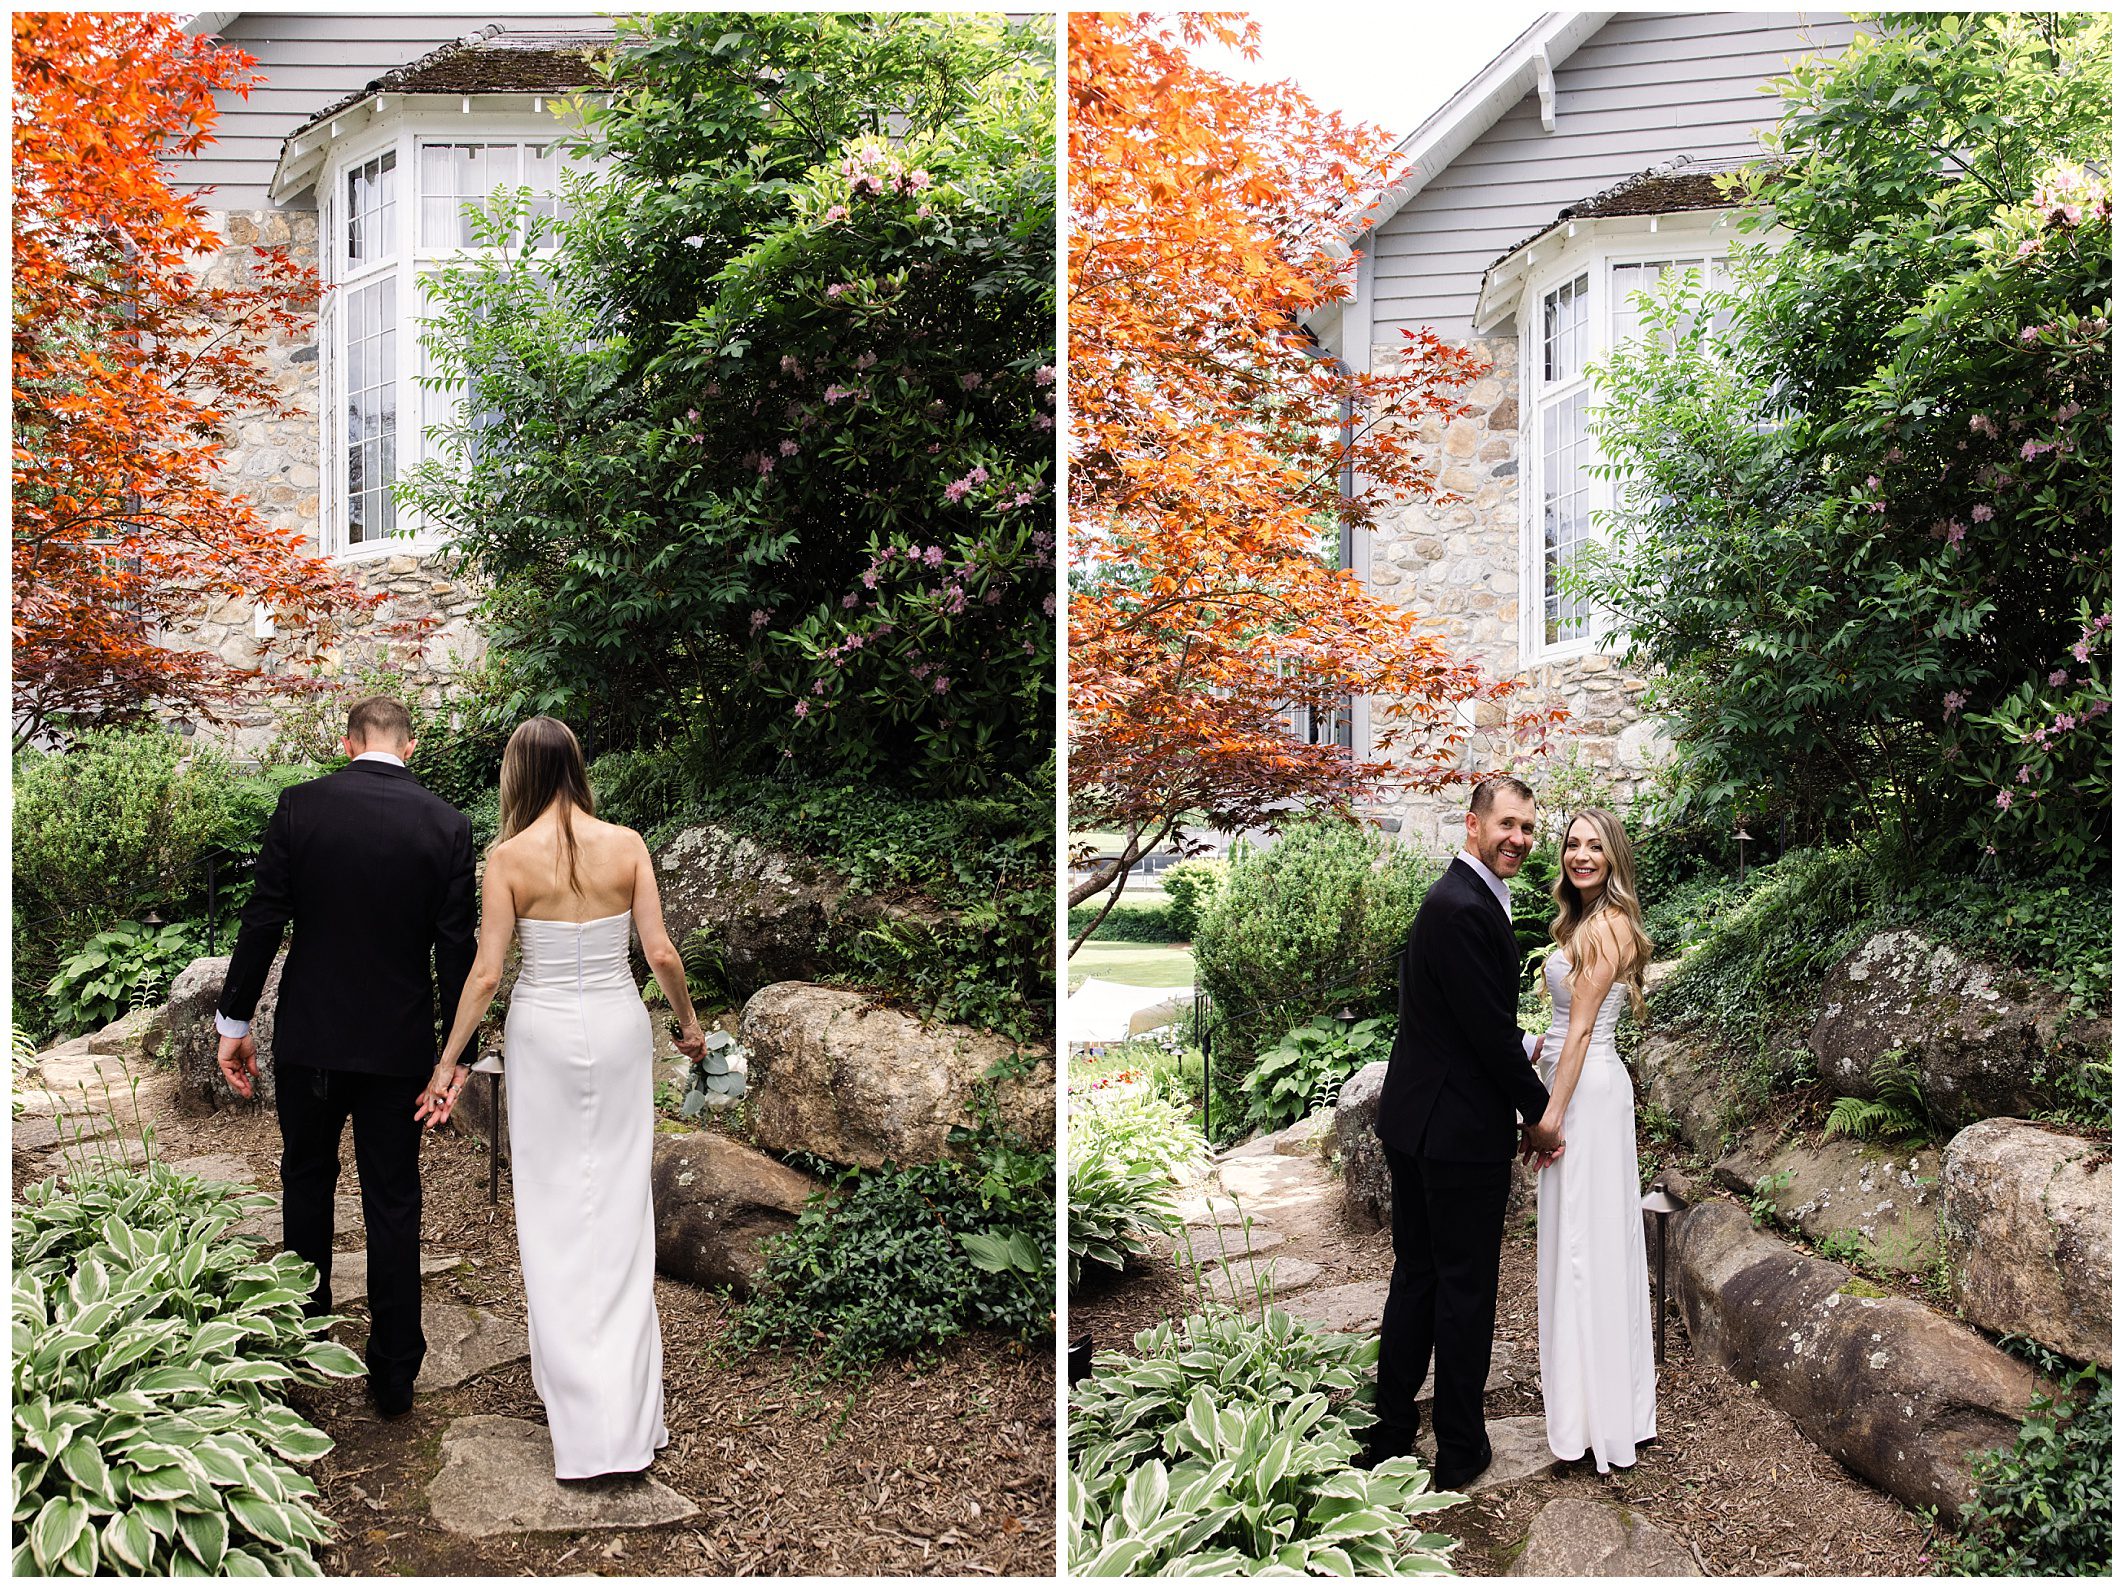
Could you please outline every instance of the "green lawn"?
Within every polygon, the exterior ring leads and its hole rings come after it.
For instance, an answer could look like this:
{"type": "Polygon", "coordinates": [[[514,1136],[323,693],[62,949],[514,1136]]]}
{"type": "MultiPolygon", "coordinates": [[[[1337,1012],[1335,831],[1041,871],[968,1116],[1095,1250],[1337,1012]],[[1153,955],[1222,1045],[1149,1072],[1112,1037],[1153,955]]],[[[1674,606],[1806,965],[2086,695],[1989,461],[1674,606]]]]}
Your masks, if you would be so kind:
{"type": "Polygon", "coordinates": [[[1068,962],[1069,988],[1072,992],[1089,977],[1136,987],[1185,989],[1193,986],[1194,966],[1190,944],[1183,943],[1159,944],[1089,941],[1068,962]]]}

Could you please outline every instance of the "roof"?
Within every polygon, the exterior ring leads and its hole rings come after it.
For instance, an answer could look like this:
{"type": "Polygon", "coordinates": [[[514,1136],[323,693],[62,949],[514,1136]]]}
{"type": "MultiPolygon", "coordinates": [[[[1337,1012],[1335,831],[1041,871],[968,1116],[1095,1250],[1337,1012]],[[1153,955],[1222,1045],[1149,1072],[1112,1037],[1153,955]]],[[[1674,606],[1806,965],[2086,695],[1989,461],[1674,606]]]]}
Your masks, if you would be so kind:
{"type": "Polygon", "coordinates": [[[312,184],[339,120],[366,107],[374,115],[386,96],[562,94],[601,82],[596,58],[615,43],[611,28],[565,30],[507,29],[498,23],[440,47],[373,80],[322,109],[285,137],[271,187],[273,198],[284,200],[312,184]]]}
{"type": "Polygon", "coordinates": [[[1561,208],[1556,218],[1509,248],[1486,268],[1478,292],[1474,319],[1478,327],[1494,324],[1504,311],[1502,306],[1525,271],[1525,255],[1544,238],[1576,222],[1618,217],[1653,216],[1733,208],[1738,201],[1721,187],[1724,178],[1752,163],[1746,159],[1700,160],[1683,155],[1635,174],[1594,195],[1561,208]]]}
{"type": "Polygon", "coordinates": [[[613,45],[613,31],[511,31],[495,23],[479,33],[448,43],[413,61],[385,73],[316,113],[289,135],[290,140],[375,95],[387,93],[557,93],[587,86],[600,80],[593,62],[596,52],[613,45]]]}

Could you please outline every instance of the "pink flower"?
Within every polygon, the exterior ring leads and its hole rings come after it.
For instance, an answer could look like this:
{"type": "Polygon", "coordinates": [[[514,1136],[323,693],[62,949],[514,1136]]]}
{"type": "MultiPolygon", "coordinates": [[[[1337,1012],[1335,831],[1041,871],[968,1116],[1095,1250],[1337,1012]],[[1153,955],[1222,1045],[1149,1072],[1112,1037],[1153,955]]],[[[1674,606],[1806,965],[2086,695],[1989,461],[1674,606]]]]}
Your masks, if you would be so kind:
{"type": "Polygon", "coordinates": [[[794,706],[794,715],[799,718],[807,718],[810,714],[810,704],[806,701],[800,701],[794,706]]]}
{"type": "Polygon", "coordinates": [[[830,405],[855,395],[852,389],[842,387],[837,384],[830,384],[824,394],[825,401],[830,405]]]}
{"type": "Polygon", "coordinates": [[[2076,417],[2083,411],[2082,405],[2075,402],[2069,402],[2059,409],[2056,416],[2059,422],[2067,422],[2076,417]]]}
{"type": "Polygon", "coordinates": [[[2052,732],[2061,733],[2075,727],[2076,720],[2072,715],[2065,713],[2059,713],[2055,715],[2052,727],[2052,732]]]}
{"type": "Polygon", "coordinates": [[[849,213],[845,206],[836,204],[829,207],[825,212],[824,219],[829,223],[840,221],[845,219],[849,213]]]}
{"type": "Polygon", "coordinates": [[[859,372],[866,371],[878,362],[878,356],[873,352],[866,351],[858,356],[856,363],[856,367],[859,372]]]}
{"type": "Polygon", "coordinates": [[[2052,687],[2058,687],[2064,685],[2069,679],[2069,671],[2059,667],[2048,675],[2047,683],[2052,687]]]}
{"type": "Polygon", "coordinates": [[[932,545],[923,554],[923,559],[926,564],[933,568],[940,566],[944,559],[942,548],[932,545]]]}
{"type": "Polygon", "coordinates": [[[1052,429],[1054,421],[1051,415],[1041,413],[1034,416],[1035,428],[1043,432],[1052,429]]]}
{"type": "Polygon", "coordinates": [[[1866,482],[1866,489],[1870,491],[1879,491],[1881,484],[1881,479],[1876,475],[1868,475],[1866,482]]]}
{"type": "Polygon", "coordinates": [[[1035,642],[1029,639],[1023,642],[1022,648],[1024,655],[1031,656],[1036,655],[1037,649],[1035,642]]]}
{"type": "Polygon", "coordinates": [[[2023,784],[2029,783],[2031,776],[2031,768],[2024,764],[2017,770],[2016,781],[2023,784]]]}
{"type": "Polygon", "coordinates": [[[877,573],[876,569],[866,570],[861,577],[861,582],[866,588],[875,590],[877,582],[877,573]]]}
{"type": "Polygon", "coordinates": [[[859,598],[853,591],[843,596],[841,604],[844,609],[852,609],[857,606],[859,598]]]}
{"type": "Polygon", "coordinates": [[[951,681],[949,677],[939,674],[933,682],[933,691],[940,695],[949,693],[951,686],[951,681]]]}
{"type": "Polygon", "coordinates": [[[926,446],[925,452],[930,455],[935,455],[941,453],[941,443],[932,442],[926,446]]]}
{"type": "Polygon", "coordinates": [[[784,354],[780,359],[779,366],[782,373],[793,375],[799,373],[800,367],[794,356],[784,354]]]}
{"type": "Polygon", "coordinates": [[[814,682],[812,689],[813,695],[823,695],[826,688],[825,681],[819,680],[814,682]]]}
{"type": "Polygon", "coordinates": [[[1993,507],[1986,503],[1978,503],[1971,509],[1971,516],[1973,521],[1980,524],[1992,521],[1995,516],[1993,507]]]}
{"type": "Polygon", "coordinates": [[[1958,520],[1950,520],[1947,525],[1946,538],[1949,545],[1959,545],[1965,537],[1967,528],[1958,520]]]}
{"type": "Polygon", "coordinates": [[[1995,440],[1999,434],[1996,422],[1984,414],[1971,415],[1970,424],[1971,430],[1982,434],[1995,440]]]}
{"type": "Polygon", "coordinates": [[[2019,334],[2019,340],[2025,344],[2031,344],[2035,342],[2040,334],[2038,328],[2032,326],[2022,328],[2019,334]]]}
{"type": "Polygon", "coordinates": [[[2034,239],[2023,240],[2018,246],[2016,252],[2018,258],[2025,258],[2038,251],[2040,245],[2038,241],[2034,239]]]}
{"type": "Polygon", "coordinates": [[[1995,802],[1999,810],[2004,811],[2010,809],[2016,800],[2012,791],[2002,787],[1999,791],[1995,802]]]}
{"type": "Polygon", "coordinates": [[[1021,507],[1029,504],[1034,500],[1033,495],[1030,491],[1021,491],[1012,498],[1011,505],[1015,507],[1021,507]]]}
{"type": "Polygon", "coordinates": [[[960,375],[959,382],[964,390],[971,391],[979,387],[982,383],[983,377],[975,372],[965,372],[960,375]]]}
{"type": "Polygon", "coordinates": [[[689,423],[698,423],[701,417],[698,409],[690,409],[687,412],[686,417],[689,423]]]}
{"type": "Polygon", "coordinates": [[[2096,700],[2087,707],[2084,714],[2084,719],[2090,721],[2107,713],[2109,709],[2109,703],[2105,700],[2096,700]]]}
{"type": "Polygon", "coordinates": [[[2076,660],[2084,664],[2089,661],[2089,645],[2087,640],[2083,639],[2072,647],[2071,653],[2076,660]]]}
{"type": "Polygon", "coordinates": [[[2044,452],[2051,450],[2052,444],[2040,442],[2032,437],[2022,445],[2020,455],[2024,461],[2033,461],[2044,452]]]}
{"type": "Polygon", "coordinates": [[[989,474],[985,467],[977,465],[971,472],[968,478],[975,484],[985,484],[989,478],[989,474]]]}
{"type": "Polygon", "coordinates": [[[963,500],[968,494],[971,488],[970,483],[964,479],[952,481],[945,489],[945,495],[948,501],[955,504],[963,500]]]}
{"type": "Polygon", "coordinates": [[[914,191],[921,191],[927,189],[933,180],[928,172],[922,168],[917,168],[908,176],[908,184],[914,191]]]}
{"type": "Polygon", "coordinates": [[[770,620],[770,615],[766,611],[756,609],[751,612],[750,628],[753,633],[757,633],[766,627],[770,620]]]}
{"type": "Polygon", "coordinates": [[[757,465],[759,474],[764,478],[772,474],[775,465],[774,459],[770,457],[761,457],[757,465]]]}
{"type": "Polygon", "coordinates": [[[1042,606],[1043,615],[1053,616],[1055,609],[1055,599],[1051,591],[1043,597],[1042,606]]]}
{"type": "Polygon", "coordinates": [[[851,284],[845,283],[836,283],[829,286],[826,290],[826,295],[831,299],[836,298],[851,290],[851,284]]]}
{"type": "Polygon", "coordinates": [[[1051,365],[1044,365],[1035,370],[1033,377],[1033,384],[1038,387],[1043,387],[1052,385],[1055,379],[1055,368],[1051,365]]]}
{"type": "Polygon", "coordinates": [[[916,213],[918,218],[927,218],[931,216],[932,212],[932,208],[927,204],[923,204],[917,207],[916,213]]]}
{"type": "Polygon", "coordinates": [[[1965,706],[1968,698],[1962,691],[1950,691],[1943,697],[1944,715],[1951,718],[1965,706]]]}
{"type": "Polygon", "coordinates": [[[784,438],[779,444],[778,449],[781,456],[786,458],[796,456],[799,451],[798,444],[793,440],[784,438]]]}

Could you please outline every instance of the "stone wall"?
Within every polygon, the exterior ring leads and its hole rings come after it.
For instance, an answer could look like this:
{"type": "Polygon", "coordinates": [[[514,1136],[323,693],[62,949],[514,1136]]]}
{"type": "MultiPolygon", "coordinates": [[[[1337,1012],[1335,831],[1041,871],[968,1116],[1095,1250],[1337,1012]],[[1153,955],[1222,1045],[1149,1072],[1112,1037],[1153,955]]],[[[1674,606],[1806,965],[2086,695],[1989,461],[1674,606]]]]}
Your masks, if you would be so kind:
{"type": "MultiPolygon", "coordinates": [[[[1613,784],[1617,801],[1629,798],[1668,751],[1655,723],[1641,717],[1637,704],[1646,684],[1598,653],[1528,668],[1521,651],[1521,424],[1518,337],[1498,334],[1470,344],[1492,367],[1466,393],[1472,414],[1450,422],[1428,417],[1414,428],[1419,446],[1439,464],[1439,485],[1462,500],[1447,504],[1407,501],[1374,528],[1366,573],[1371,589],[1431,618],[1454,655],[1475,659],[1487,673],[1520,681],[1524,707],[1564,704],[1571,715],[1554,742],[1550,765],[1562,765],[1575,746],[1579,764],[1613,784]]],[[[1461,845],[1465,792],[1449,791],[1440,797],[1394,793],[1364,810],[1374,820],[1398,821],[1400,841],[1449,853],[1461,845]]],[[[1541,790],[1546,774],[1501,727],[1507,714],[1503,703],[1479,703],[1466,765],[1514,766],[1541,790]]],[[[1400,351],[1384,344],[1374,349],[1375,368],[1386,369],[1400,351]]]]}
{"type": "MultiPolygon", "coordinates": [[[[486,642],[476,622],[477,595],[449,553],[375,556],[349,564],[359,587],[386,599],[332,647],[300,662],[280,656],[265,666],[267,675],[354,679],[384,670],[407,678],[424,706],[439,706],[455,677],[483,660],[486,642]]],[[[323,370],[321,328],[314,323],[298,336],[271,339],[266,356],[280,392],[295,411],[280,417],[250,415],[230,426],[222,469],[226,488],[258,503],[270,523],[297,528],[313,547],[323,543],[319,417],[323,370]]],[[[311,210],[224,211],[210,217],[225,246],[199,263],[207,285],[232,285],[245,278],[253,246],[283,246],[295,261],[315,267],[319,260],[317,215],[311,210]]],[[[242,668],[258,665],[257,616],[250,602],[217,604],[180,637],[242,668]]],[[[245,756],[257,756],[277,737],[280,716],[297,693],[291,690],[286,699],[262,702],[213,725],[179,719],[174,726],[245,756]]]]}

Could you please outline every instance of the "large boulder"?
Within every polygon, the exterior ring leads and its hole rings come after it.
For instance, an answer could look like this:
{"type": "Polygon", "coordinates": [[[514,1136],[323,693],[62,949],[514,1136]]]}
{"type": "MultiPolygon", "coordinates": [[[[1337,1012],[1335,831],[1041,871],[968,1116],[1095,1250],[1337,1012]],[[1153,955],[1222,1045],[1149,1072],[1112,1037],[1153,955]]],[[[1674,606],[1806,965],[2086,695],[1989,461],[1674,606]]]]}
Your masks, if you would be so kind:
{"type": "Polygon", "coordinates": [[[760,1243],[787,1232],[820,1183],[715,1131],[657,1135],[652,1146],[652,1186],[658,1271],[672,1278],[747,1295],[765,1260],[760,1243]]]}
{"type": "Polygon", "coordinates": [[[1818,1244],[1857,1243],[1881,1266],[1914,1275],[1929,1272],[1938,1255],[1940,1153],[1930,1145],[1893,1152],[1877,1144],[1831,1137],[1819,1143],[1783,1140],[1775,1133],[1757,1132],[1712,1166],[1713,1179],[1744,1197],[1762,1197],[1775,1204],[1780,1219],[1818,1244]]]}
{"type": "Polygon", "coordinates": [[[1681,1220],[1679,1266],[1684,1317],[1694,1349],[1782,1409],[1810,1439],[1869,1482],[1915,1507],[1934,1507],[1950,1517],[1974,1495],[1969,1462],[1979,1450],[2012,1446],[2033,1392],[2052,1388],[2029,1368],[1969,1330],[1910,1299],[1887,1296],[1834,1263],[1803,1255],[1755,1229],[1739,1207],[1716,1199],[1695,1204],[1681,1220]]]}
{"type": "Polygon", "coordinates": [[[2111,1151],[2108,1145],[2020,1119],[1991,1119],[1967,1127],[1949,1143],[1943,1169],[1944,1231],[1955,1296],[1965,1317],[1987,1330],[2028,1336],[2076,1360],[2111,1365],[2111,1151]]]}
{"type": "MultiPolygon", "coordinates": [[[[946,1155],[951,1128],[977,1124],[968,1107],[977,1087],[995,1066],[1019,1052],[1010,1040],[970,1028],[926,1022],[857,991],[780,981],[755,993],[742,1012],[739,1035],[749,1054],[749,1117],[755,1140],[770,1151],[810,1153],[837,1163],[871,1167],[932,1161],[946,1155]]],[[[1047,1053],[1025,1074],[996,1084],[999,1124],[1042,1148],[1054,1141],[1054,1061],[1047,1053]]]]}
{"type": "Polygon", "coordinates": [[[776,982],[816,980],[837,968],[838,946],[857,932],[885,921],[948,922],[951,915],[916,893],[874,894],[854,889],[843,876],[809,858],[790,854],[757,840],[710,824],[683,829],[656,857],[659,893],[667,928],[674,943],[691,956],[695,939],[703,934],[718,958],[722,980],[738,999],[776,982]]]}
{"type": "Polygon", "coordinates": [[[168,1008],[168,1041],[178,1080],[178,1096],[181,1106],[194,1114],[206,1114],[228,1105],[272,1107],[274,1100],[273,1034],[278,995],[285,956],[283,952],[272,964],[250,1026],[256,1043],[259,1072],[251,1100],[242,1099],[231,1090],[216,1064],[219,1039],[214,1022],[215,1010],[231,962],[227,956],[194,960],[172,983],[168,1008]]]}
{"type": "Polygon", "coordinates": [[[1718,1153],[1724,1130],[1722,1099],[1726,1080],[1707,1053],[1704,1041],[1688,1028],[1646,1029],[1629,1059],[1641,1113],[1656,1113],[1672,1123],[1684,1141],[1698,1152],[1710,1156],[1718,1153]]]}
{"type": "Polygon", "coordinates": [[[1388,1068],[1387,1061],[1373,1061],[1349,1077],[1342,1088],[1334,1112],[1334,1146],[1341,1159],[1345,1213],[1352,1222],[1366,1228],[1377,1228],[1391,1222],[1391,1182],[1382,1144],[1375,1131],[1378,1107],[1388,1068]]]}
{"type": "Polygon", "coordinates": [[[1960,1125],[1991,1116],[2031,1113],[2054,1103],[2051,1086],[2043,1080],[2109,1049],[2109,1022],[2072,1015],[2065,994],[2036,983],[2024,974],[1971,959],[1904,929],[1874,935],[1830,972],[1823,987],[1823,1009],[1807,1040],[1820,1076],[1852,1096],[1873,1097],[1872,1069],[1891,1053],[1916,1070],[1926,1102],[1941,1118],[1960,1125]]]}
{"type": "MultiPolygon", "coordinates": [[[[1341,1156],[1345,1217],[1364,1229],[1391,1225],[1392,1184],[1383,1146],[1375,1129],[1388,1061],[1372,1061],[1346,1080],[1334,1109],[1333,1148],[1341,1156]]],[[[1535,1173],[1515,1158],[1507,1207],[1508,1218],[1531,1206],[1535,1185],[1535,1173]]]]}
{"type": "Polygon", "coordinates": [[[136,1068],[143,1068],[155,1058],[168,1036],[168,1004],[134,1010],[91,1035],[88,1040],[88,1052],[123,1059],[136,1068]]]}

